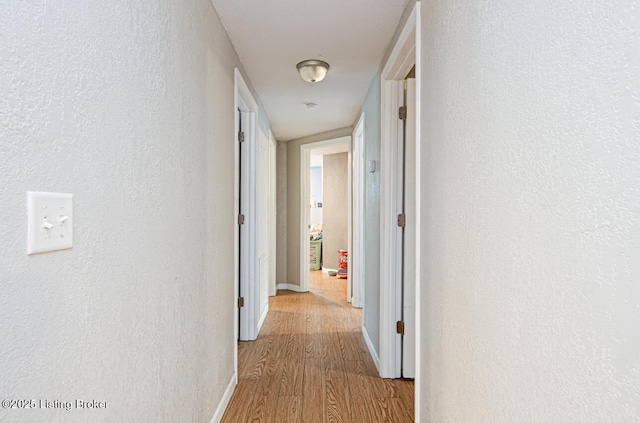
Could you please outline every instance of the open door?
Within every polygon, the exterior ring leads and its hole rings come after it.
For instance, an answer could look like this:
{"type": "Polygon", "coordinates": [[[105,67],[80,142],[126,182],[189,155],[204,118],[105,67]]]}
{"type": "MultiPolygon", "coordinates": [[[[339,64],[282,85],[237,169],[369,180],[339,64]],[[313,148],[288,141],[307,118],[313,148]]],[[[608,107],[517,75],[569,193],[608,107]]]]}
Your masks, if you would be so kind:
{"type": "Polygon", "coordinates": [[[239,320],[238,325],[239,330],[238,335],[238,340],[252,340],[248,330],[250,326],[249,308],[245,302],[249,298],[250,294],[249,290],[250,284],[250,250],[249,229],[247,220],[249,204],[249,189],[250,171],[247,161],[249,157],[248,144],[246,140],[247,127],[250,117],[250,113],[238,110],[238,123],[239,163],[238,224],[238,236],[239,242],[238,249],[238,271],[239,277],[238,282],[238,306],[240,311],[238,315],[239,320]]]}
{"type": "Polygon", "coordinates": [[[405,103],[406,111],[405,118],[404,139],[403,206],[403,213],[405,217],[403,232],[403,259],[402,318],[404,325],[404,332],[402,336],[402,378],[415,378],[415,363],[416,331],[415,308],[416,274],[416,216],[416,88],[415,79],[407,78],[405,85],[405,103]]]}
{"type": "MultiPolygon", "coordinates": [[[[259,175],[256,159],[258,139],[257,123],[257,116],[258,106],[238,69],[235,69],[235,84],[236,94],[235,98],[236,162],[235,209],[237,213],[233,222],[237,227],[234,256],[235,270],[234,290],[237,303],[237,318],[236,323],[239,329],[233,335],[242,341],[256,340],[260,328],[259,299],[260,294],[257,279],[257,255],[258,249],[257,214],[256,210],[257,202],[256,189],[258,177],[264,180],[268,177],[265,170],[259,175]]],[[[261,210],[267,210],[266,204],[261,210]]]]}
{"type": "Polygon", "coordinates": [[[416,259],[420,246],[420,239],[416,236],[420,228],[421,220],[419,215],[420,169],[415,165],[420,154],[420,148],[416,141],[420,132],[419,107],[420,75],[417,68],[420,62],[419,33],[420,2],[416,2],[381,72],[381,105],[380,198],[380,286],[379,363],[378,370],[382,378],[414,377],[419,375],[419,362],[415,360],[419,353],[419,333],[416,329],[420,323],[415,316],[419,306],[419,285],[415,282],[421,267],[416,259]],[[411,97],[405,99],[405,89],[411,97]],[[405,167],[405,159],[412,161],[405,167]],[[415,70],[415,80],[412,73],[414,66],[415,70]],[[405,188],[405,182],[411,184],[405,188]]]}

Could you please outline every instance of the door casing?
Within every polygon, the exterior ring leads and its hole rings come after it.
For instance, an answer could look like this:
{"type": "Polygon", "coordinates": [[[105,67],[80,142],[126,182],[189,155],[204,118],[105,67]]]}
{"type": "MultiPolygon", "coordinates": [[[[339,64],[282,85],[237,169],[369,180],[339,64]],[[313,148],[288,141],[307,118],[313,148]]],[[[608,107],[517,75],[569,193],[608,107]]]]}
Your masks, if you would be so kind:
{"type": "Polygon", "coordinates": [[[239,231],[235,230],[234,245],[234,263],[235,275],[233,304],[237,303],[239,292],[237,280],[240,280],[244,299],[244,308],[235,307],[235,317],[234,344],[236,344],[235,359],[235,367],[237,376],[237,336],[241,340],[256,340],[259,329],[259,295],[257,282],[257,261],[256,257],[257,245],[256,214],[256,165],[257,121],[258,105],[237,67],[234,72],[235,99],[234,106],[235,125],[234,130],[235,156],[235,177],[234,190],[235,194],[234,219],[232,223],[237,228],[237,217],[240,212],[238,205],[240,198],[240,144],[236,138],[239,125],[238,109],[247,117],[247,122],[243,122],[243,128],[245,135],[246,150],[243,150],[242,161],[242,166],[245,170],[243,178],[248,177],[247,185],[243,184],[243,203],[247,207],[242,211],[245,216],[246,239],[243,243],[243,253],[247,258],[243,262],[243,268],[241,273],[239,268],[240,260],[239,248],[240,244],[239,231]]]}
{"type": "Polygon", "coordinates": [[[269,233],[269,296],[276,296],[276,255],[277,247],[276,243],[277,227],[277,204],[276,200],[277,194],[276,165],[277,143],[270,129],[268,134],[269,150],[269,233]]]}
{"type": "MultiPolygon", "coordinates": [[[[402,316],[402,299],[401,274],[402,256],[398,253],[402,244],[402,235],[397,226],[397,216],[399,208],[401,180],[398,162],[398,144],[402,142],[402,125],[398,117],[398,109],[402,104],[403,98],[401,82],[415,64],[416,84],[416,146],[415,157],[416,163],[420,163],[421,148],[420,129],[420,2],[416,2],[381,73],[381,204],[380,304],[380,324],[379,373],[382,378],[397,378],[401,376],[401,337],[396,332],[396,323],[402,316]]],[[[419,398],[420,350],[420,310],[420,263],[416,260],[415,273],[415,287],[416,361],[415,365],[416,377],[416,398],[419,398]]],[[[415,199],[416,203],[416,233],[420,234],[421,221],[420,210],[420,169],[417,165],[416,172],[415,199]]],[[[416,257],[420,257],[420,236],[416,241],[416,257]]],[[[416,416],[419,416],[419,401],[415,401],[416,416]]]]}
{"type": "Polygon", "coordinates": [[[352,177],[353,182],[352,209],[352,227],[353,231],[351,243],[353,250],[349,258],[349,278],[352,280],[351,285],[351,302],[353,307],[362,308],[364,301],[364,290],[365,288],[364,277],[365,262],[364,257],[365,243],[364,238],[365,230],[364,221],[365,199],[365,171],[364,134],[365,113],[363,112],[358,119],[352,135],[352,142],[353,146],[352,151],[352,166],[353,170],[352,177]]]}

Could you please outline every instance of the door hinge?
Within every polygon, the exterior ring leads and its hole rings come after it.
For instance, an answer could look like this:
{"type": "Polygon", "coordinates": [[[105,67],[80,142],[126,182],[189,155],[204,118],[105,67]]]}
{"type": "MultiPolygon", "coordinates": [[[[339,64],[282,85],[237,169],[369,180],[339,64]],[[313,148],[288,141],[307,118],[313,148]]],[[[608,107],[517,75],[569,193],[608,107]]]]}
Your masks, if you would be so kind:
{"type": "Polygon", "coordinates": [[[245,216],[243,214],[239,214],[238,217],[238,225],[243,225],[245,220],[245,216]]]}
{"type": "Polygon", "coordinates": [[[402,214],[399,214],[397,218],[397,225],[400,227],[405,228],[406,222],[406,216],[403,212],[402,214]]]}
{"type": "Polygon", "coordinates": [[[396,326],[396,328],[397,334],[404,335],[405,329],[405,325],[403,321],[397,321],[396,326]]]}
{"type": "Polygon", "coordinates": [[[243,131],[239,131],[238,134],[238,141],[241,143],[245,141],[245,135],[243,131]]]}
{"type": "Polygon", "coordinates": [[[407,106],[403,106],[399,107],[399,119],[404,120],[407,118],[407,106]]]}
{"type": "Polygon", "coordinates": [[[240,308],[244,307],[244,297],[238,297],[238,308],[240,308]]]}

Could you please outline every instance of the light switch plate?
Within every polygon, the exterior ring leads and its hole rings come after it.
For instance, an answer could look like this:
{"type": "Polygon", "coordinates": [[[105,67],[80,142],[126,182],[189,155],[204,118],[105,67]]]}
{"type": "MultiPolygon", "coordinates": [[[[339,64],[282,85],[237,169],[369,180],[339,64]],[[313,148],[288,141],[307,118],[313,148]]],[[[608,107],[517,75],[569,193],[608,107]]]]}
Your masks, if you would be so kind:
{"type": "Polygon", "coordinates": [[[67,194],[29,191],[27,195],[28,201],[28,228],[27,255],[72,248],[73,244],[73,194],[67,194]]]}

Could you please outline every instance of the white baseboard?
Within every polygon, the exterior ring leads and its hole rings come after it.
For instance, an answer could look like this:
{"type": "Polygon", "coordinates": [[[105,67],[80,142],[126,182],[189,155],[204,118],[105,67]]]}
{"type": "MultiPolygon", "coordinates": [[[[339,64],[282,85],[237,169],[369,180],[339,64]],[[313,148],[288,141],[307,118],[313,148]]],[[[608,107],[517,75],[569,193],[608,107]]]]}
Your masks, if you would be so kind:
{"type": "Polygon", "coordinates": [[[229,403],[236,386],[237,382],[236,374],[234,373],[232,376],[230,381],[226,388],[222,398],[218,405],[210,423],[217,423],[221,422],[223,416],[229,403]]]}
{"type": "Polygon", "coordinates": [[[327,272],[332,271],[337,273],[338,271],[339,270],[327,268],[323,267],[322,270],[325,273],[329,273],[327,272]]]}
{"type": "Polygon", "coordinates": [[[374,347],[370,337],[367,331],[365,326],[363,324],[362,329],[362,333],[370,354],[373,360],[377,370],[380,372],[380,360],[378,355],[374,347]]]}
{"type": "Polygon", "coordinates": [[[302,292],[300,288],[300,286],[296,285],[282,283],[277,285],[277,290],[289,290],[295,292],[302,292]]]}

